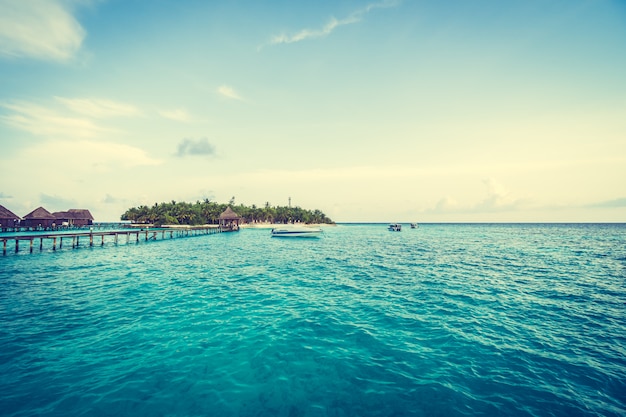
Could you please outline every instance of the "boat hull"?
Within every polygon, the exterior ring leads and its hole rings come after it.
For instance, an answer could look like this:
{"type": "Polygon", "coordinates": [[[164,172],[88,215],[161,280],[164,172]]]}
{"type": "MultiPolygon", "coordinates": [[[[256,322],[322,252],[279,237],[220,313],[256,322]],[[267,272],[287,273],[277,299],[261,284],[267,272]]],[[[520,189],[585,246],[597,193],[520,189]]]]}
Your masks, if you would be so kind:
{"type": "Polygon", "coordinates": [[[322,229],[312,228],[276,228],[271,230],[271,236],[274,237],[300,238],[316,238],[320,237],[322,233],[322,229]]]}

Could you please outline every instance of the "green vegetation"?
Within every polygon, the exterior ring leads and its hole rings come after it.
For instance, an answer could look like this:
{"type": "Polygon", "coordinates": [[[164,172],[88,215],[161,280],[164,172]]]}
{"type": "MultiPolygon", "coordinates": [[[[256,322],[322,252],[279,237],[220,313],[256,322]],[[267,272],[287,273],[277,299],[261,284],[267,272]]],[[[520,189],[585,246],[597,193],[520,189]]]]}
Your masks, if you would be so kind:
{"type": "Polygon", "coordinates": [[[297,207],[287,207],[271,206],[268,202],[262,209],[254,205],[249,207],[241,204],[234,206],[234,197],[229,204],[218,204],[207,199],[193,203],[171,201],[170,203],[156,203],[151,207],[143,205],[138,207],[128,209],[125,213],[121,215],[121,220],[129,220],[135,223],[148,223],[158,225],[168,224],[183,225],[217,224],[221,213],[229,206],[240,216],[245,223],[263,222],[276,223],[292,223],[296,222],[307,223],[323,223],[330,224],[335,223],[319,210],[308,210],[297,207]]]}

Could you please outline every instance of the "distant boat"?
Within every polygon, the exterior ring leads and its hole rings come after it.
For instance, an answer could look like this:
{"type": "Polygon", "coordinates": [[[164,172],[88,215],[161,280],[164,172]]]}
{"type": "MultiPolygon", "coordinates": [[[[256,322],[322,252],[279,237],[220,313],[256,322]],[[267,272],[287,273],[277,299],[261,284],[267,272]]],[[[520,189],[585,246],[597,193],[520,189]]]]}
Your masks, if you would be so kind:
{"type": "Polygon", "coordinates": [[[271,237],[293,237],[316,238],[322,236],[322,229],[318,227],[298,226],[285,226],[271,229],[271,237]]]}
{"type": "Polygon", "coordinates": [[[413,222],[415,223],[410,223],[410,227],[413,229],[417,228],[418,227],[417,223],[413,222]]]}
{"type": "Polygon", "coordinates": [[[395,231],[400,232],[401,230],[401,224],[397,223],[391,223],[390,225],[389,223],[388,230],[391,231],[395,231]]]}

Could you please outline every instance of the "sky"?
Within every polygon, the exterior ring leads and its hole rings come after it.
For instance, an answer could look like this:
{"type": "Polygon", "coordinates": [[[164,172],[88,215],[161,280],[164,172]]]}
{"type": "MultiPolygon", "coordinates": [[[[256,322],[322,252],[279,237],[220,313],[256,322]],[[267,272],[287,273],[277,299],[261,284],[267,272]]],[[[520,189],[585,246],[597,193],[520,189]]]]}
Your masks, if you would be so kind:
{"type": "Polygon", "coordinates": [[[248,205],[296,206],[321,210],[336,222],[626,222],[626,3],[622,0],[456,0],[434,1],[404,0],[265,1],[247,0],[0,0],[0,204],[22,217],[41,205],[52,212],[76,208],[88,208],[97,221],[117,221],[128,208],[160,202],[205,200],[248,205]]]}

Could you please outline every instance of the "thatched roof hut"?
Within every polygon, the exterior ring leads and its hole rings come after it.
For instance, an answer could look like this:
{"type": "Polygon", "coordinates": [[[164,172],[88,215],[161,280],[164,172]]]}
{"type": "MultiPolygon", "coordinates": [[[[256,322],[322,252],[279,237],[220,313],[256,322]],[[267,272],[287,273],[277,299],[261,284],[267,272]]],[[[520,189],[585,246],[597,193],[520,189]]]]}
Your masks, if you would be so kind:
{"type": "Polygon", "coordinates": [[[224,212],[220,214],[219,218],[220,220],[220,228],[227,230],[239,230],[239,222],[241,218],[238,214],[234,212],[229,205],[224,212]]]}
{"type": "Polygon", "coordinates": [[[87,209],[69,209],[71,210],[52,213],[56,219],[58,224],[66,224],[70,226],[81,226],[92,225],[94,219],[89,210],[87,209]]]}
{"type": "Polygon", "coordinates": [[[18,226],[21,218],[0,204],[0,230],[7,228],[13,228],[18,226]]]}
{"type": "Polygon", "coordinates": [[[39,207],[28,214],[24,216],[22,225],[25,227],[43,227],[45,228],[52,227],[52,225],[56,223],[56,218],[48,211],[44,207],[39,207]]]}

